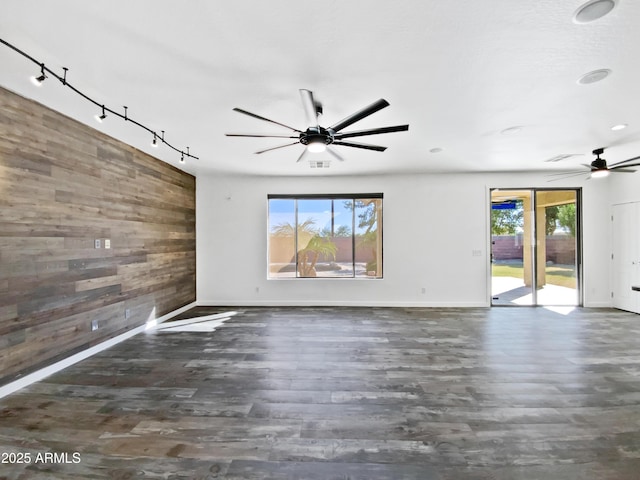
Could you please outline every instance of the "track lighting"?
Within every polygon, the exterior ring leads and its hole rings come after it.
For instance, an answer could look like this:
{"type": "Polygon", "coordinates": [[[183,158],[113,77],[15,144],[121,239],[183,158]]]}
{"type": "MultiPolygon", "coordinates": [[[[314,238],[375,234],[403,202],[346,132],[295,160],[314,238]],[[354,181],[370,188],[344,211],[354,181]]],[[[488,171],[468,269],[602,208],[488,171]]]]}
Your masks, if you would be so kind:
{"type": "Polygon", "coordinates": [[[95,115],[96,120],[100,123],[104,122],[103,121],[107,116],[105,112],[105,108],[103,104],[102,109],[102,111],[101,115],[95,115]]]}
{"type": "Polygon", "coordinates": [[[163,144],[175,151],[181,153],[180,163],[185,163],[185,156],[198,160],[198,157],[190,154],[188,146],[186,153],[172,145],[164,138],[164,129],[159,137],[155,131],[128,116],[128,107],[124,105],[124,115],[117,111],[109,108],[90,97],[67,82],[67,76],[68,68],[63,66],[63,74],[59,75],[27,53],[23,51],[1,38],[0,43],[4,45],[40,67],[40,75],[31,77],[31,80],[35,85],[40,86],[44,80],[48,78],[47,73],[60,81],[62,85],[67,87],[94,105],[101,108],[101,113],[94,118],[101,123],[107,116],[107,111],[114,116],[118,117],[143,129],[154,136],[152,146],[157,146],[159,140],[163,144]]]}
{"type": "Polygon", "coordinates": [[[36,77],[35,76],[31,77],[31,80],[33,84],[37,86],[41,86],[42,83],[47,77],[44,70],[44,64],[41,64],[41,72],[40,76],[36,77]]]}

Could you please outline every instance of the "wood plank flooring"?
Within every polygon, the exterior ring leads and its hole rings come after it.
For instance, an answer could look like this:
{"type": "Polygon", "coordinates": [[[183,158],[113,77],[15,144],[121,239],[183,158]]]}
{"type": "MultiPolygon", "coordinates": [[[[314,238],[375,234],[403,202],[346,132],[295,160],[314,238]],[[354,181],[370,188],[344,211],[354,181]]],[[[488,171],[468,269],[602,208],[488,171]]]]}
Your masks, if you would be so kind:
{"type": "MultiPolygon", "coordinates": [[[[539,308],[448,309],[356,308],[282,308],[241,308],[215,332],[151,332],[137,336],[0,401],[0,454],[15,461],[0,464],[1,479],[284,479],[557,480],[632,480],[640,477],[640,316],[611,309],[578,309],[566,315],[539,308]],[[59,455],[47,463],[45,453],[59,455]]],[[[234,309],[198,308],[182,316],[211,314],[234,309]]]]}

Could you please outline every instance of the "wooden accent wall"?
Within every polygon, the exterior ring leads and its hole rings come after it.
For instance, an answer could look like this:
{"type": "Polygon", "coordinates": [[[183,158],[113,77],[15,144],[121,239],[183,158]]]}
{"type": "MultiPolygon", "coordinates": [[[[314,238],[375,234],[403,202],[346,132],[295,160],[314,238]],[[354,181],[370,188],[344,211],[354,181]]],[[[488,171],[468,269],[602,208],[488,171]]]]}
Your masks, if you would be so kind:
{"type": "Polygon", "coordinates": [[[195,300],[195,178],[190,175],[46,107],[0,88],[0,384],[7,383],[20,375],[44,366],[158,317],[195,300]],[[104,248],[107,238],[110,242],[110,249],[104,248]],[[100,240],[100,248],[95,248],[95,240],[100,240]],[[99,329],[91,331],[96,321],[99,329]]]}

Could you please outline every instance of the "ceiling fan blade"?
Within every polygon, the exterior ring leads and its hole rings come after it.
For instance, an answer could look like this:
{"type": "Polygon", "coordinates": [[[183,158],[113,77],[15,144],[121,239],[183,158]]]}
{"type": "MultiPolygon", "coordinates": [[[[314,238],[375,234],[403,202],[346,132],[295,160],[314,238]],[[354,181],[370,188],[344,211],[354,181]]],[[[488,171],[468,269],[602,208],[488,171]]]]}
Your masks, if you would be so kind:
{"type": "Polygon", "coordinates": [[[316,104],[313,97],[313,93],[311,91],[304,89],[300,89],[301,99],[302,97],[302,102],[305,112],[308,126],[319,126],[316,104]]]}
{"type": "Polygon", "coordinates": [[[627,164],[616,166],[610,167],[610,170],[613,170],[623,168],[638,166],[640,166],[640,162],[636,162],[636,163],[627,164]]]}
{"type": "Polygon", "coordinates": [[[300,133],[301,131],[299,130],[284,124],[255,114],[239,108],[234,108],[233,110],[240,113],[259,119],[265,121],[278,125],[282,126],[293,131],[300,133]]]}
{"type": "Polygon", "coordinates": [[[226,136],[233,137],[246,137],[267,138],[299,138],[298,136],[292,135],[276,135],[254,134],[233,134],[227,133],[226,136]]]}
{"type": "Polygon", "coordinates": [[[610,168],[609,171],[611,171],[613,173],[633,173],[637,171],[633,169],[621,168],[610,168]]]}
{"type": "Polygon", "coordinates": [[[339,161],[344,161],[344,158],[333,149],[327,146],[326,151],[329,153],[335,158],[339,161]]]}
{"type": "Polygon", "coordinates": [[[270,151],[278,149],[283,148],[294,145],[300,143],[298,142],[293,142],[293,143],[282,145],[266,149],[259,151],[253,153],[257,154],[261,154],[270,151]]]}
{"type": "Polygon", "coordinates": [[[573,171],[561,171],[563,172],[551,173],[546,175],[547,177],[558,176],[563,176],[575,174],[587,174],[591,172],[587,171],[583,171],[581,172],[573,171]]]}
{"type": "Polygon", "coordinates": [[[374,135],[379,134],[397,132],[402,131],[406,131],[409,129],[409,125],[396,125],[398,126],[383,127],[371,129],[356,131],[341,133],[334,135],[334,138],[339,139],[370,135],[374,135]]]}
{"type": "Polygon", "coordinates": [[[579,172],[581,173],[576,173],[570,174],[563,176],[558,176],[555,178],[546,181],[551,182],[561,180],[581,175],[586,175],[590,173],[588,172],[579,172]]]}
{"type": "Polygon", "coordinates": [[[308,149],[305,147],[300,155],[296,161],[296,163],[300,162],[302,161],[304,157],[306,157],[308,153],[308,149]]]}
{"type": "MultiPolygon", "coordinates": [[[[629,162],[640,159],[640,156],[636,156],[638,157],[635,157],[622,161],[611,164],[610,167],[615,167],[619,165],[625,164],[628,162],[629,162]]],[[[626,164],[625,166],[627,166],[626,164]]]]}
{"type": "Polygon", "coordinates": [[[358,121],[386,107],[390,105],[387,101],[383,99],[379,99],[379,100],[355,113],[345,118],[334,125],[330,127],[330,130],[337,132],[358,121]]]}
{"type": "Polygon", "coordinates": [[[590,169],[588,170],[595,170],[597,169],[593,167],[593,166],[589,164],[583,164],[585,163],[581,164],[581,165],[586,167],[590,169]]]}
{"type": "Polygon", "coordinates": [[[386,147],[374,145],[350,142],[335,141],[331,144],[336,145],[338,145],[352,147],[365,149],[379,151],[381,152],[386,150],[388,148],[386,147]]]}

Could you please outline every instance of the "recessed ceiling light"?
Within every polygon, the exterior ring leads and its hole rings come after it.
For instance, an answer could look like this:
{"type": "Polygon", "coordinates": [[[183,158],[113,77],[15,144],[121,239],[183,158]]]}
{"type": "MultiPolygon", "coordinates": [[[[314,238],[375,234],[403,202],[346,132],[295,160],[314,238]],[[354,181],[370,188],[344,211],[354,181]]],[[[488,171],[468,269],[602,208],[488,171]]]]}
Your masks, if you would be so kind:
{"type": "Polygon", "coordinates": [[[611,69],[599,69],[587,73],[581,76],[577,81],[578,84],[585,85],[595,83],[604,79],[611,74],[611,69]]]}
{"type": "Polygon", "coordinates": [[[616,4],[616,0],[591,0],[579,7],[574,13],[573,18],[574,23],[581,24],[589,23],[601,18],[611,12],[616,4]]]}
{"type": "Polygon", "coordinates": [[[439,153],[443,151],[443,149],[439,147],[436,147],[429,150],[430,153],[439,153]]]}
{"type": "Polygon", "coordinates": [[[622,130],[626,128],[629,125],[625,124],[618,124],[611,127],[611,130],[616,131],[622,130]]]}
{"type": "Polygon", "coordinates": [[[513,126],[503,129],[501,132],[501,134],[505,135],[509,135],[519,133],[522,129],[524,127],[518,126],[513,126]]]}

